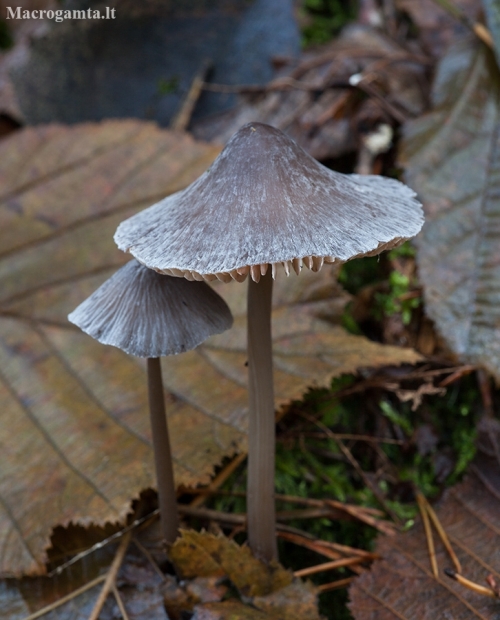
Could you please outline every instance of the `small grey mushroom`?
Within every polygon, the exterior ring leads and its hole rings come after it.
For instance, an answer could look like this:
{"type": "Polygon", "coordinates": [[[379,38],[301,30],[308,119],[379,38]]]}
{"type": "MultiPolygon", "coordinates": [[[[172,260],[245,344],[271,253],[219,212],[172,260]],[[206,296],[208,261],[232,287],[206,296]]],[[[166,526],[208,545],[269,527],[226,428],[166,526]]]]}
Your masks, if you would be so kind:
{"type": "Polygon", "coordinates": [[[129,354],[147,358],[149,404],[162,530],[165,541],[172,544],[178,533],[178,519],[172,457],[164,400],[160,356],[177,354],[193,349],[211,335],[223,332],[231,327],[233,320],[230,310],[224,300],[204,282],[189,282],[185,279],[163,275],[145,267],[134,259],[120,269],[69,315],[68,319],[99,342],[117,347],[129,354]]]}
{"type": "Polygon", "coordinates": [[[248,295],[249,437],[247,501],[249,545],[255,553],[268,561],[277,557],[274,497],[274,454],[275,430],[271,330],[272,281],[280,264],[288,275],[292,269],[299,275],[303,265],[317,272],[323,264],[376,254],[399,245],[419,232],[423,224],[423,212],[414,192],[399,181],[378,176],[345,175],[330,170],[312,158],[291,139],[275,128],[259,123],[248,123],[234,135],[209,170],[187,188],[168,197],[120,224],[114,237],[119,248],[132,254],[147,266],[162,272],[191,279],[245,280],[249,276],[248,295]]]}

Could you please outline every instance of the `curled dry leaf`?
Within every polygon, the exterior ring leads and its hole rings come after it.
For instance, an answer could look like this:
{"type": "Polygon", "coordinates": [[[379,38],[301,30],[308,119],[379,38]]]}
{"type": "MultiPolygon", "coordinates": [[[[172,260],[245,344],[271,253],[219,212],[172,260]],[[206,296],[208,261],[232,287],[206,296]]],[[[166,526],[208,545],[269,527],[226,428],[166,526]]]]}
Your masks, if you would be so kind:
{"type": "Polygon", "coordinates": [[[194,618],[201,620],[248,619],[263,619],[280,618],[284,620],[298,620],[303,617],[309,620],[319,620],[317,608],[317,594],[313,585],[294,578],[292,573],[286,570],[276,562],[266,563],[255,558],[248,547],[239,545],[225,537],[191,531],[183,531],[181,536],[170,550],[169,555],[181,577],[187,579],[199,576],[227,578],[237,589],[244,602],[234,599],[221,602],[211,602],[195,606],[194,618]]]}
{"type": "MultiPolygon", "coordinates": [[[[127,121],[66,127],[52,126],[25,129],[0,143],[0,453],[3,457],[0,472],[0,575],[42,574],[52,530],[56,525],[122,522],[133,498],[155,483],[148,417],[145,369],[141,361],[91,339],[68,323],[65,317],[129,258],[117,250],[111,237],[120,221],[189,183],[209,166],[219,149],[193,141],[189,136],[157,129],[153,124],[127,121]]],[[[245,311],[247,287],[233,283],[217,288],[228,302],[235,317],[236,329],[189,353],[162,360],[177,483],[187,486],[208,482],[215,466],[225,457],[245,448],[247,411],[245,311]]],[[[320,302],[337,291],[331,269],[315,274],[305,271],[298,277],[277,279],[275,300],[276,394],[278,406],[300,397],[311,384],[327,385],[332,377],[365,366],[412,363],[421,359],[414,351],[383,346],[345,333],[342,329],[317,318],[316,314],[338,315],[346,297],[335,302],[320,302]]]]}
{"type": "MultiPolygon", "coordinates": [[[[351,610],[356,620],[417,620],[439,618],[495,620],[500,612],[500,601],[476,593],[462,586],[445,575],[442,570],[454,566],[434,530],[434,537],[439,575],[437,579],[433,578],[423,526],[420,521],[410,532],[392,537],[379,538],[376,551],[384,558],[375,563],[371,570],[356,580],[350,591],[351,610]]],[[[485,587],[490,573],[497,581],[500,577],[500,422],[485,418],[479,425],[478,453],[464,482],[448,490],[436,510],[439,519],[461,564],[463,576],[485,587]]]]}
{"type": "Polygon", "coordinates": [[[198,577],[228,577],[241,595],[247,597],[264,596],[291,584],[293,579],[293,574],[274,561],[266,563],[254,557],[248,546],[240,546],[233,541],[221,536],[217,536],[204,532],[200,533],[192,530],[184,530],[169,552],[169,557],[181,578],[186,579],[198,577]]]}
{"type": "Polygon", "coordinates": [[[500,229],[498,225],[500,206],[498,187],[500,170],[500,151],[497,146],[500,127],[500,76],[492,54],[471,36],[456,44],[440,64],[433,95],[434,111],[406,125],[401,161],[406,168],[406,180],[419,194],[424,203],[426,222],[417,240],[419,275],[423,284],[427,311],[451,349],[462,358],[488,369],[496,378],[500,379],[500,330],[498,320],[498,309],[500,301],[500,229]]]}

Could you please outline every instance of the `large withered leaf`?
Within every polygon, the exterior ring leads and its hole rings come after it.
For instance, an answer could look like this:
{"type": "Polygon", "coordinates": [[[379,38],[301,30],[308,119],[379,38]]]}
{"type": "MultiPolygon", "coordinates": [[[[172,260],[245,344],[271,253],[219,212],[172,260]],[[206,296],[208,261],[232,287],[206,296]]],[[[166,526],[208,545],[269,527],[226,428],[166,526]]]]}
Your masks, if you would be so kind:
{"type": "Polygon", "coordinates": [[[468,38],[454,46],[440,65],[434,88],[434,108],[432,112],[406,126],[401,160],[406,167],[406,179],[424,201],[426,223],[417,241],[419,273],[424,286],[427,311],[453,351],[463,358],[484,366],[499,379],[500,375],[500,160],[500,79],[492,54],[481,44],[468,38]]]}
{"type": "MultiPolygon", "coordinates": [[[[432,574],[423,527],[420,523],[407,533],[379,539],[376,551],[384,558],[375,563],[372,569],[357,579],[350,590],[351,610],[357,620],[429,620],[439,618],[458,620],[480,619],[493,620],[499,617],[500,601],[476,593],[462,586],[442,573],[444,568],[454,568],[438,536],[434,533],[439,571],[438,580],[432,574]]],[[[479,424],[478,454],[471,467],[467,479],[446,492],[436,511],[461,564],[463,576],[486,587],[485,578],[491,573],[498,584],[500,573],[500,422],[490,419],[479,424]]]]}
{"type": "MultiPolygon", "coordinates": [[[[105,348],[92,348],[94,342],[69,329],[66,314],[129,258],[115,248],[112,237],[119,220],[193,180],[210,164],[219,150],[196,142],[188,136],[159,130],[154,124],[124,121],[71,127],[49,126],[25,130],[0,143],[0,535],[0,574],[41,573],[52,526],[72,521],[101,523],[124,518],[131,498],[139,489],[152,485],[151,456],[143,374],[135,361],[105,348]]],[[[178,474],[181,479],[195,477],[179,463],[178,474]]]]}
{"type": "MultiPolygon", "coordinates": [[[[158,130],[154,125],[137,122],[110,122],[69,127],[51,126],[27,129],[0,143],[0,549],[0,575],[42,574],[52,528],[72,522],[82,524],[122,521],[130,506],[130,500],[154,483],[144,363],[112,347],[103,346],[69,324],[65,316],[130,257],[118,251],[111,238],[120,220],[190,182],[208,166],[218,151],[180,134],[158,130]]],[[[220,286],[236,318],[236,329],[192,352],[162,360],[177,482],[188,486],[208,482],[214,467],[226,456],[244,448],[247,409],[244,320],[246,287],[237,283],[220,286]]],[[[418,361],[418,356],[412,351],[382,346],[352,335],[315,317],[318,311],[332,312],[317,300],[332,294],[335,282],[331,271],[277,280],[275,297],[276,395],[279,404],[301,396],[311,383],[327,384],[331,377],[364,366],[418,361]]]]}

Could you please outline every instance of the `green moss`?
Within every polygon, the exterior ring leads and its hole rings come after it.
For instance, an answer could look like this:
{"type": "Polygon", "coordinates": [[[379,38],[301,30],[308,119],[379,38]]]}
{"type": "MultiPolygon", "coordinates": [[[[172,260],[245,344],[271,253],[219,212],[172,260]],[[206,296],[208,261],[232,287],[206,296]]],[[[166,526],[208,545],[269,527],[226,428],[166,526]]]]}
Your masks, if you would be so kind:
{"type": "Polygon", "coordinates": [[[400,314],[404,325],[409,325],[412,317],[412,312],[421,305],[421,296],[404,298],[410,293],[410,288],[414,285],[408,276],[395,270],[389,274],[388,283],[388,293],[376,292],[374,296],[375,305],[373,311],[375,318],[380,319],[391,316],[395,314],[400,314]]]}
{"type": "MultiPolygon", "coordinates": [[[[415,486],[429,499],[438,498],[445,487],[458,483],[475,453],[476,426],[482,412],[481,399],[475,375],[464,376],[448,387],[446,393],[424,395],[421,404],[413,411],[411,401],[401,402],[392,388],[388,390],[383,387],[395,381],[409,394],[425,383],[425,379],[403,368],[397,371],[380,369],[371,378],[346,375],[332,380],[331,389],[311,389],[301,401],[293,404],[289,413],[279,424],[276,457],[276,491],[280,494],[319,499],[332,498],[355,505],[385,510],[387,519],[394,518],[401,530],[410,529],[418,515],[414,494],[415,486]],[[360,475],[339,446],[339,436],[365,474],[360,475]],[[368,437],[371,441],[360,438],[353,440],[354,435],[368,437]]],[[[286,523],[317,538],[371,550],[378,532],[360,521],[318,518],[298,519],[286,523]]],[[[326,561],[324,557],[280,539],[280,560],[285,566],[295,570],[326,561]]],[[[320,598],[321,613],[331,620],[349,620],[351,616],[346,605],[348,595],[345,589],[323,593],[320,598]]],[[[237,496],[220,496],[211,498],[211,506],[222,511],[245,512],[245,498],[237,496]]],[[[246,472],[244,464],[225,484],[225,490],[243,492],[246,484],[246,472]]],[[[347,569],[312,576],[315,583],[325,583],[352,575],[351,570],[347,569]]],[[[301,505],[279,501],[277,510],[299,509],[301,505]]],[[[433,370],[427,363],[421,370],[433,370]]],[[[441,379],[439,375],[434,381],[436,386],[441,379]]]]}
{"type": "Polygon", "coordinates": [[[302,9],[308,23],[302,29],[303,45],[305,46],[325,43],[331,40],[342,28],[342,27],[355,18],[357,10],[357,3],[352,0],[304,0],[302,9]]]}
{"type": "Polygon", "coordinates": [[[363,287],[385,280],[387,276],[387,259],[384,254],[383,256],[366,257],[346,262],[342,265],[338,279],[344,288],[350,293],[354,295],[358,293],[363,287]]]}
{"type": "MultiPolygon", "coordinates": [[[[415,250],[409,241],[399,247],[379,256],[362,258],[347,262],[342,266],[339,276],[339,281],[348,292],[355,296],[369,289],[371,300],[370,312],[372,317],[372,322],[380,323],[386,318],[396,315],[400,315],[403,326],[409,326],[413,319],[418,314],[417,310],[422,306],[422,300],[416,278],[410,277],[396,268],[399,262],[403,263],[414,258],[415,250]]],[[[348,304],[341,318],[341,322],[344,328],[352,334],[364,334],[364,329],[352,315],[352,304],[348,304]]]]}

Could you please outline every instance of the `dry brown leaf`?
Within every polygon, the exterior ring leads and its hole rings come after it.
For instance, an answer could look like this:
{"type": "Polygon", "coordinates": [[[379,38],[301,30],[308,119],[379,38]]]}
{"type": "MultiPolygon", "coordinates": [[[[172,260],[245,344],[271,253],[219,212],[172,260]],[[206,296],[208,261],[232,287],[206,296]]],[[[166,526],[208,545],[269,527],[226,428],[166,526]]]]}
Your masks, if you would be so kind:
{"type": "MultiPolygon", "coordinates": [[[[0,453],[2,457],[0,476],[0,575],[43,574],[52,528],[72,522],[84,525],[123,520],[134,497],[155,483],[147,412],[144,362],[95,341],[67,323],[66,316],[128,258],[116,249],[111,236],[120,220],[187,184],[210,164],[218,150],[178,133],[158,130],[154,125],[135,121],[115,121],[70,127],[50,126],[24,130],[0,143],[0,453]]],[[[188,354],[162,359],[177,483],[189,486],[208,482],[214,468],[225,457],[245,448],[246,421],[245,285],[219,285],[237,320],[235,329],[188,354]]],[[[332,377],[365,366],[413,363],[421,358],[413,351],[376,344],[317,318],[316,313],[337,314],[346,298],[331,302],[319,302],[337,289],[331,269],[315,274],[308,272],[277,280],[275,290],[276,397],[279,405],[301,396],[310,384],[327,385],[332,377]]]]}
{"type": "Polygon", "coordinates": [[[293,583],[293,574],[285,569],[275,561],[268,563],[255,558],[248,546],[240,546],[233,541],[223,536],[217,536],[204,532],[198,532],[191,530],[184,530],[169,552],[169,557],[181,578],[188,579],[199,577],[228,577],[243,597],[265,596],[293,583]]]}
{"type": "Polygon", "coordinates": [[[440,63],[434,86],[432,112],[406,125],[400,161],[406,166],[406,180],[418,193],[424,204],[426,223],[417,238],[419,277],[423,285],[427,313],[451,350],[462,359],[485,368],[499,380],[500,376],[499,324],[498,315],[500,271],[498,258],[499,234],[497,223],[500,212],[498,185],[500,162],[497,137],[500,130],[500,76],[491,51],[471,36],[457,42],[440,63]]]}
{"type": "Polygon", "coordinates": [[[265,596],[257,596],[252,599],[252,604],[257,608],[269,614],[274,618],[279,618],[282,620],[320,620],[317,608],[317,590],[313,583],[309,581],[305,582],[299,579],[295,579],[291,584],[280,589],[265,596]]]}
{"type": "MultiPolygon", "coordinates": [[[[350,591],[351,610],[357,620],[392,620],[396,618],[407,620],[433,620],[439,618],[454,620],[468,620],[472,618],[487,620],[498,619],[500,612],[500,601],[472,592],[443,574],[443,568],[454,568],[438,536],[434,534],[440,578],[435,579],[432,574],[423,527],[420,523],[408,533],[379,539],[376,551],[384,558],[375,563],[371,569],[355,581],[350,591]]],[[[486,587],[487,574],[493,574],[498,582],[500,578],[500,424],[497,420],[486,419],[480,424],[478,452],[466,480],[448,491],[436,511],[462,566],[464,576],[486,587]]]]}
{"type": "Polygon", "coordinates": [[[187,579],[202,575],[206,577],[227,577],[237,589],[246,604],[234,599],[222,602],[212,602],[195,606],[194,618],[210,620],[222,619],[267,619],[296,620],[303,619],[312,620],[319,619],[317,608],[317,593],[313,585],[294,578],[292,573],[286,570],[276,562],[267,563],[255,558],[247,546],[239,546],[233,541],[221,536],[215,536],[206,532],[184,531],[169,552],[170,558],[182,578],[187,579]]]}
{"type": "Polygon", "coordinates": [[[192,620],[271,620],[269,615],[259,610],[246,605],[239,601],[233,599],[228,601],[209,603],[196,607],[192,620]]]}

